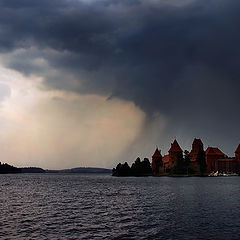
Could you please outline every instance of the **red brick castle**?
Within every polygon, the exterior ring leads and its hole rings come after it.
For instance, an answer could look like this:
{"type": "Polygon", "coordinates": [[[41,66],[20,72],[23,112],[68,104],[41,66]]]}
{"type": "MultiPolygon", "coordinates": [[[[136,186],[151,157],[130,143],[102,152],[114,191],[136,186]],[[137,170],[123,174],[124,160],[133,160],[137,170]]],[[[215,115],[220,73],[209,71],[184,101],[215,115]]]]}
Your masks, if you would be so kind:
{"type": "Polygon", "coordinates": [[[222,152],[219,148],[215,147],[209,147],[204,151],[203,143],[202,143],[201,139],[197,139],[195,138],[192,144],[192,148],[189,154],[189,161],[186,167],[186,162],[184,164],[183,151],[176,140],[172,143],[167,155],[162,156],[160,151],[157,147],[152,157],[152,170],[154,175],[166,173],[173,173],[176,168],[181,168],[181,163],[189,171],[192,173],[201,173],[201,164],[205,163],[205,172],[208,173],[214,172],[229,173],[235,173],[240,174],[240,143],[235,152],[235,157],[230,158],[222,152]]]}

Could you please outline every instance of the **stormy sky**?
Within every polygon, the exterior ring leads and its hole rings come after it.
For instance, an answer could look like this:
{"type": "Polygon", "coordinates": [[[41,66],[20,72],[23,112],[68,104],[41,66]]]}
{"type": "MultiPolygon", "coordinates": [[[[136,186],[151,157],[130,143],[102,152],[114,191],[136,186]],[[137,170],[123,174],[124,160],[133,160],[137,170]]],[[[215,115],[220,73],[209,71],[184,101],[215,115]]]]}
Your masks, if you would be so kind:
{"type": "Polygon", "coordinates": [[[81,166],[113,167],[119,161],[127,161],[131,163],[137,156],[150,158],[156,145],[162,149],[163,154],[167,152],[171,141],[176,137],[183,149],[189,149],[194,137],[202,138],[205,146],[217,146],[231,157],[240,141],[240,113],[239,108],[240,96],[239,92],[240,86],[240,2],[236,0],[69,0],[0,0],[0,128],[1,160],[20,166],[31,165],[47,168],[59,168],[81,166]]]}

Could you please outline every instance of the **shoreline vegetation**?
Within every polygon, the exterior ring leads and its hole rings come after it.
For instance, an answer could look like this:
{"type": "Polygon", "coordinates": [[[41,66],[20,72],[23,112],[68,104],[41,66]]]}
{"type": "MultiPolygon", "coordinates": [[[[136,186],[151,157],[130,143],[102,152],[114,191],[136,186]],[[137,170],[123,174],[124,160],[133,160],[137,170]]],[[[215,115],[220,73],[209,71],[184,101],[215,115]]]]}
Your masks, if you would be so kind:
{"type": "Polygon", "coordinates": [[[120,163],[112,170],[112,176],[121,177],[132,177],[130,176],[139,177],[149,176],[160,177],[167,177],[165,176],[172,177],[205,177],[209,175],[206,173],[191,173],[187,167],[188,161],[188,154],[186,154],[186,159],[184,159],[183,164],[184,164],[184,168],[182,168],[176,167],[173,172],[163,173],[154,174],[152,170],[152,167],[148,158],[144,158],[143,162],[139,157],[135,160],[135,162],[130,167],[127,162],[123,163],[124,164],[120,163]]]}
{"type": "Polygon", "coordinates": [[[194,173],[190,171],[187,167],[179,169],[177,168],[173,171],[175,172],[162,173],[154,174],[149,160],[148,158],[144,158],[142,162],[139,157],[135,160],[135,161],[130,167],[127,162],[123,163],[124,164],[120,163],[116,166],[117,167],[112,169],[112,176],[119,177],[147,177],[151,176],[156,177],[209,177],[209,174],[205,172],[203,173],[194,173]]]}
{"type": "Polygon", "coordinates": [[[21,173],[21,169],[8,164],[7,163],[3,163],[3,165],[0,161],[0,174],[15,173],[21,173]]]}
{"type": "Polygon", "coordinates": [[[152,176],[152,168],[150,162],[148,158],[144,158],[144,159],[142,162],[139,157],[138,157],[133,164],[132,164],[130,168],[127,162],[126,162],[123,164],[119,163],[116,167],[117,168],[113,168],[112,172],[112,176],[137,176],[135,177],[142,176],[152,176]]]}

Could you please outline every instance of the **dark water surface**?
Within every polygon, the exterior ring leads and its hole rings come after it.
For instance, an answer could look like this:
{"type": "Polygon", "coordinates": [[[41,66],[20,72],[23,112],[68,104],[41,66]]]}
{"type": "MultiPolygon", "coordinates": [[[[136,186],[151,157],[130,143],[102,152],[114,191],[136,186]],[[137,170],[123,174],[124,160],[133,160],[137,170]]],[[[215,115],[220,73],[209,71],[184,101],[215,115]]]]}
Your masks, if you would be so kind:
{"type": "Polygon", "coordinates": [[[1,193],[0,204],[1,208],[0,217],[0,239],[49,239],[53,240],[58,239],[154,239],[240,239],[240,177],[194,178],[170,178],[166,177],[156,178],[152,177],[142,178],[116,178],[106,175],[85,175],[31,174],[24,174],[20,175],[0,175],[0,189],[1,193]]]}

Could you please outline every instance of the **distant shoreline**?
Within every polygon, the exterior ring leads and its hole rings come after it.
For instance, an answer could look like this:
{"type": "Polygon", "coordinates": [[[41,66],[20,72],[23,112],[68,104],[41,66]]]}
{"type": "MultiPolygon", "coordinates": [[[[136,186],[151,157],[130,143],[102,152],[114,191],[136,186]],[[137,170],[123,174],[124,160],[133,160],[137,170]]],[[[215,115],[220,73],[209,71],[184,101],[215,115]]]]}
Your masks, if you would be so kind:
{"type": "Polygon", "coordinates": [[[80,167],[68,169],[57,170],[53,170],[45,169],[37,167],[23,167],[18,168],[10,165],[6,163],[2,164],[0,162],[0,174],[13,174],[32,173],[107,173],[111,174],[113,170],[105,168],[87,167],[80,167]]]}

